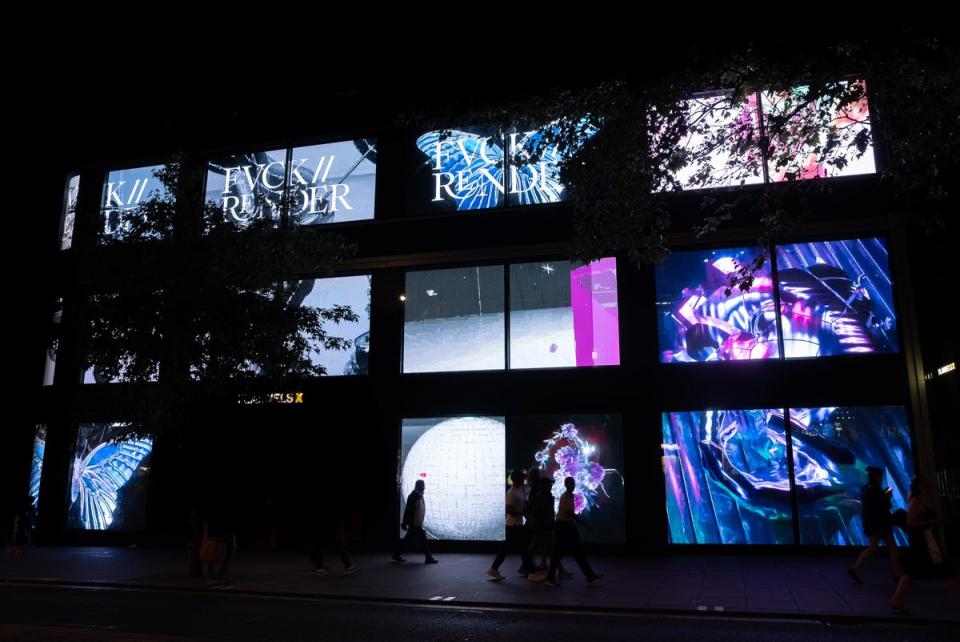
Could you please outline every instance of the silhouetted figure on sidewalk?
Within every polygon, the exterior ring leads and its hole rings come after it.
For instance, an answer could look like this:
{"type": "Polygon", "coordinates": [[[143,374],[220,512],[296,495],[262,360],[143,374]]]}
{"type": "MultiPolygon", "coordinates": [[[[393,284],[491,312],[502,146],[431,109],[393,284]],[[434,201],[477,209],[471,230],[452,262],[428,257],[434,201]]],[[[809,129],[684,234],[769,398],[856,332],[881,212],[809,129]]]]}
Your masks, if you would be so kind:
{"type": "Polygon", "coordinates": [[[34,506],[34,496],[27,495],[19,509],[14,516],[14,521],[11,536],[11,553],[15,555],[22,553],[25,547],[29,547],[33,545],[33,532],[36,522],[36,510],[34,506]]]}
{"type": "Polygon", "coordinates": [[[234,515],[223,503],[219,502],[211,505],[206,521],[204,541],[201,551],[201,555],[208,584],[218,584],[224,582],[228,577],[229,569],[237,550],[236,531],[234,524],[234,515]]]}
{"type": "Polygon", "coordinates": [[[557,573],[561,566],[561,560],[566,555],[572,555],[589,583],[593,583],[601,579],[602,575],[594,572],[583,552],[577,527],[577,522],[582,521],[575,515],[575,499],[574,492],[576,485],[574,477],[567,477],[564,481],[566,491],[560,498],[556,521],[555,541],[554,550],[545,584],[549,586],[556,586],[557,573]]]}
{"type": "MultiPolygon", "coordinates": [[[[541,561],[536,570],[536,575],[527,576],[533,581],[543,581],[548,571],[548,565],[553,553],[555,546],[556,517],[552,492],[553,479],[537,477],[537,490],[532,493],[529,514],[529,523],[532,533],[532,540],[531,551],[535,562],[538,555],[541,561]]],[[[559,569],[559,577],[571,577],[573,573],[565,570],[561,562],[559,569]]]]}
{"type": "Polygon", "coordinates": [[[337,504],[323,511],[315,517],[313,526],[312,543],[310,556],[314,569],[313,574],[320,576],[325,576],[329,574],[329,570],[324,563],[324,551],[330,544],[340,558],[344,568],[343,575],[348,576],[356,574],[359,570],[351,561],[346,544],[347,536],[347,515],[346,506],[337,504]]]}
{"type": "Polygon", "coordinates": [[[425,484],[424,480],[417,480],[414,489],[407,498],[403,516],[401,520],[401,528],[407,532],[405,538],[398,538],[396,548],[392,560],[399,563],[406,562],[402,556],[405,541],[424,553],[425,559],[425,564],[434,564],[438,562],[432,555],[428,547],[426,533],[423,527],[426,511],[426,507],[424,498],[425,484]]]}
{"type": "Polygon", "coordinates": [[[524,481],[526,476],[522,470],[514,470],[511,474],[511,488],[506,494],[506,519],[505,538],[492,565],[486,574],[498,581],[506,578],[498,570],[509,553],[520,554],[522,565],[519,570],[521,575],[529,575],[535,571],[529,552],[529,539],[527,530],[524,526],[524,510],[526,502],[526,494],[524,490],[524,481]]]}
{"type": "Polygon", "coordinates": [[[913,579],[938,579],[945,580],[947,589],[953,600],[960,606],[960,593],[954,571],[944,554],[942,547],[937,539],[934,527],[943,523],[943,519],[929,504],[933,486],[931,482],[918,474],[912,479],[906,521],[909,545],[904,571],[890,604],[893,609],[905,614],[910,612],[903,606],[903,597],[913,579]]]}
{"type": "Polygon", "coordinates": [[[206,527],[206,520],[202,509],[198,506],[194,506],[191,510],[188,525],[188,543],[187,541],[190,577],[200,577],[204,575],[203,563],[201,559],[201,549],[203,545],[206,527]]]}
{"type": "Polygon", "coordinates": [[[902,574],[896,543],[893,537],[893,523],[891,515],[891,489],[882,487],[884,472],[882,468],[870,466],[867,470],[868,474],[868,482],[861,490],[861,503],[863,531],[869,542],[868,547],[862,551],[855,563],[847,572],[857,584],[864,584],[859,572],[862,566],[868,559],[879,551],[879,543],[883,540],[887,549],[897,582],[902,574]]]}

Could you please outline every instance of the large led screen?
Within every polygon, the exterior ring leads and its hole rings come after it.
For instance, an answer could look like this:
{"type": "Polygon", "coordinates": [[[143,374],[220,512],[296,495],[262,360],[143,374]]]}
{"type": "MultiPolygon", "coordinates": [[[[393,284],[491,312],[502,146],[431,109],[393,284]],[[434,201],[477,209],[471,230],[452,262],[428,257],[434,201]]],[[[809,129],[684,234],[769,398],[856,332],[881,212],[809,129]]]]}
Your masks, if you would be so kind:
{"type": "Polygon", "coordinates": [[[64,199],[64,207],[61,222],[61,250],[66,250],[72,248],[79,182],[79,173],[68,177],[64,199]]]}
{"type": "MultiPolygon", "coordinates": [[[[861,81],[842,81],[834,84],[841,90],[830,97],[811,97],[809,86],[800,86],[784,91],[770,91],[748,94],[740,104],[732,104],[730,91],[719,91],[695,95],[678,106],[682,113],[678,130],[667,130],[668,121],[660,116],[660,129],[655,135],[654,162],[665,168],[680,189],[696,189],[876,173],[865,82],[861,81]]],[[[652,115],[655,124],[659,116],[655,111],[652,115]]],[[[665,180],[661,190],[671,186],[665,180]]]]}
{"type": "Polygon", "coordinates": [[[783,125],[784,136],[770,136],[769,180],[773,182],[869,174],[876,172],[870,128],[870,115],[864,81],[838,83],[845,89],[841,97],[829,101],[825,98],[810,100],[808,86],[793,87],[790,91],[766,92],[762,94],[765,122],[783,125]],[[819,112],[828,112],[830,120],[825,124],[819,112]]]}
{"type": "MultiPolygon", "coordinates": [[[[82,384],[99,384],[120,383],[127,380],[128,374],[126,363],[122,363],[116,375],[109,375],[96,367],[90,367],[83,372],[82,384]]],[[[158,371],[155,365],[153,370],[145,375],[145,381],[152,382],[156,382],[158,378],[158,371]]]]}
{"type": "Polygon", "coordinates": [[[892,353],[899,351],[891,272],[886,241],[880,238],[863,238],[846,240],[780,245],[776,248],[781,320],[786,358],[825,356],[847,354],[892,353]]]}
{"type": "Polygon", "coordinates": [[[736,277],[740,268],[751,263],[761,250],[754,248],[731,248],[723,249],[673,253],[656,274],[659,339],[661,362],[705,362],[776,358],[779,353],[777,338],[776,310],[772,281],[767,263],[756,273],[751,288],[745,292],[731,285],[731,277],[736,277]]]}
{"type": "Polygon", "coordinates": [[[516,469],[529,470],[529,477],[548,478],[552,483],[551,490],[556,510],[561,495],[565,492],[564,479],[569,476],[575,478],[574,504],[576,514],[588,524],[589,528],[581,529],[585,540],[597,542],[625,542],[625,516],[622,434],[621,418],[616,415],[550,415],[509,418],[507,431],[506,450],[507,473],[516,469]]]}
{"type": "Polygon", "coordinates": [[[415,140],[418,162],[413,181],[411,210],[416,214],[452,211],[469,211],[513,205],[532,205],[561,202],[566,198],[566,189],[560,178],[562,162],[598,131],[586,118],[578,121],[568,119],[556,121],[538,129],[503,132],[494,128],[470,127],[434,130],[422,134],[415,140]],[[555,139],[561,135],[576,142],[571,148],[562,151],[555,139]]]}
{"type": "Polygon", "coordinates": [[[403,366],[404,373],[503,369],[505,365],[504,266],[475,267],[407,272],[406,279],[404,321],[403,366]]]}
{"type": "Polygon", "coordinates": [[[59,329],[62,321],[63,309],[63,301],[60,297],[57,301],[56,311],[52,315],[51,328],[54,334],[50,339],[45,352],[45,357],[43,381],[43,386],[48,386],[53,385],[56,369],[57,351],[59,343],[59,329]]]}
{"type": "Polygon", "coordinates": [[[154,440],[148,436],[130,436],[131,425],[120,423],[80,424],[74,457],[71,465],[68,528],[87,530],[140,530],[144,527],[149,463],[154,440]]]}
{"type": "Polygon", "coordinates": [[[32,504],[35,509],[38,505],[44,458],[47,429],[46,425],[37,425],[36,429],[32,455],[31,473],[29,483],[29,494],[32,499],[32,504]]]}
{"type": "Polygon", "coordinates": [[[114,170],[109,172],[104,186],[101,213],[103,225],[102,238],[123,238],[135,235],[141,238],[158,238],[163,235],[160,228],[172,222],[172,217],[167,221],[149,221],[153,225],[148,225],[139,230],[135,226],[138,220],[145,220],[151,215],[148,204],[152,202],[170,202],[173,197],[160,177],[166,166],[158,165],[114,170]]]}
{"type": "Polygon", "coordinates": [[[206,201],[214,203],[221,222],[243,230],[254,221],[265,219],[277,226],[286,208],[291,225],[311,225],[373,219],[374,213],[377,153],[375,139],[358,139],[347,141],[234,155],[208,161],[206,201]]]}
{"type": "Polygon", "coordinates": [[[757,94],[750,94],[740,104],[733,104],[729,92],[717,92],[693,97],[683,103],[685,129],[673,153],[683,153],[683,166],[670,174],[682,189],[699,189],[763,183],[763,161],[758,147],[746,145],[759,137],[759,114],[757,94]],[[746,152],[741,151],[745,146],[746,152]]]}
{"type": "Polygon", "coordinates": [[[404,419],[402,423],[400,473],[400,513],[402,517],[406,501],[419,479],[425,483],[425,515],[423,526],[429,538],[447,540],[503,540],[505,530],[505,429],[503,417],[460,416],[456,417],[421,419],[404,419]]]}
{"type": "Polygon", "coordinates": [[[541,368],[610,365],[620,365],[616,258],[605,258],[586,265],[564,261],[510,264],[510,368],[541,368]]]}
{"type": "Polygon", "coordinates": [[[290,217],[293,225],[309,225],[374,219],[375,186],[377,153],[375,139],[359,139],[349,141],[303,147],[293,149],[290,173],[291,204],[290,217]]]}
{"type": "Polygon", "coordinates": [[[346,306],[359,317],[356,321],[324,322],[324,330],[328,336],[349,340],[350,346],[345,350],[328,349],[321,345],[312,345],[310,355],[312,363],[325,367],[327,375],[355,375],[368,373],[370,342],[370,319],[371,277],[367,275],[301,280],[294,294],[294,304],[327,310],[337,306],[346,306]]]}
{"type": "MultiPolygon", "coordinates": [[[[868,482],[866,467],[870,466],[884,469],[884,487],[890,489],[892,509],[907,507],[910,480],[913,474],[911,439],[905,408],[901,406],[879,407],[828,407],[791,409],[790,413],[799,513],[800,543],[820,545],[867,545],[862,526],[861,488],[868,482]]],[[[894,534],[899,545],[906,545],[904,533],[895,527],[894,534]]]]}
{"type": "Polygon", "coordinates": [[[286,174],[286,149],[280,149],[232,155],[211,160],[207,164],[206,201],[215,205],[218,219],[215,223],[224,223],[242,230],[255,221],[262,220],[271,221],[275,227],[279,223],[282,212],[286,174]]]}
{"type": "Polygon", "coordinates": [[[664,413],[662,417],[662,463],[665,480],[669,542],[679,544],[793,544],[791,495],[784,414],[782,409],[755,409],[751,410],[714,410],[664,413]]]}

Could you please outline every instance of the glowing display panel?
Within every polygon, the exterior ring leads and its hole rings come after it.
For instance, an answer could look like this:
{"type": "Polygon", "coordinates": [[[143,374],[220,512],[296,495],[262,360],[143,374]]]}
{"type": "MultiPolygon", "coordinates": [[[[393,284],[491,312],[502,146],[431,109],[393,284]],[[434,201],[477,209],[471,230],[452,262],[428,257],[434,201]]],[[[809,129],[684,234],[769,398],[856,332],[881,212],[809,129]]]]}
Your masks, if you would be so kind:
{"type": "Polygon", "coordinates": [[[507,474],[516,469],[529,470],[527,482],[528,500],[535,498],[534,477],[548,479],[554,511],[558,508],[559,498],[565,492],[564,479],[569,476],[575,479],[574,503],[576,514],[591,526],[581,530],[583,540],[597,542],[625,542],[625,516],[622,436],[622,422],[618,415],[548,415],[512,417],[508,422],[507,439],[507,474]]]}
{"type": "Polygon", "coordinates": [[[377,153],[375,139],[357,139],[309,146],[238,154],[211,160],[208,164],[206,191],[207,201],[214,204],[219,218],[218,222],[240,229],[248,227],[253,221],[266,220],[277,226],[286,208],[291,226],[312,225],[372,219],[374,215],[377,153]]]}
{"type": "Polygon", "coordinates": [[[731,286],[731,277],[735,277],[741,266],[749,265],[760,250],[754,248],[730,248],[724,249],[673,253],[656,273],[657,303],[661,362],[704,362],[776,358],[779,354],[773,286],[768,263],[756,274],[751,288],[745,292],[731,286]]]}
{"type": "Polygon", "coordinates": [[[716,410],[664,413],[662,417],[662,462],[665,479],[669,542],[679,544],[793,544],[792,515],[783,409],[757,409],[752,410],[716,410]]]}
{"type": "Polygon", "coordinates": [[[620,364],[616,259],[606,258],[586,265],[564,261],[510,264],[510,368],[539,368],[614,365],[620,364]]]}
{"type": "Polygon", "coordinates": [[[293,225],[310,225],[374,219],[377,150],[375,139],[357,139],[357,140],[295,148],[293,148],[289,183],[292,197],[290,216],[293,225]]]}
{"type": "Polygon", "coordinates": [[[173,203],[174,195],[169,192],[169,186],[161,179],[167,170],[165,164],[115,170],[109,172],[104,186],[101,207],[101,218],[103,225],[100,236],[101,241],[108,239],[141,239],[161,238],[172,229],[173,203]]]}
{"type": "Polygon", "coordinates": [[[206,201],[215,205],[217,220],[208,223],[215,225],[223,223],[242,230],[257,220],[268,220],[275,226],[279,224],[282,212],[286,177],[286,149],[237,154],[208,161],[206,184],[206,201]]]}
{"type": "Polygon", "coordinates": [[[35,508],[38,506],[39,500],[46,441],[47,429],[46,425],[37,425],[36,429],[32,455],[31,473],[29,483],[29,493],[32,498],[32,504],[35,508]]]}
{"type": "Polygon", "coordinates": [[[892,279],[886,242],[880,238],[857,239],[795,244],[776,246],[776,256],[781,304],[780,313],[786,358],[812,357],[849,354],[894,353],[899,351],[896,313],[894,308],[892,279]]]}
{"type": "MultiPolygon", "coordinates": [[[[800,543],[822,545],[864,545],[868,543],[863,531],[861,491],[868,480],[866,468],[870,465],[884,470],[883,488],[890,488],[891,510],[907,507],[910,480],[913,474],[911,439],[905,409],[901,406],[881,407],[832,407],[791,409],[790,413],[799,514],[800,543]]],[[[893,532],[898,544],[907,545],[905,534],[895,527],[893,532]]]]}
{"type": "Polygon", "coordinates": [[[149,460],[154,442],[151,437],[135,437],[125,436],[130,430],[129,425],[120,423],[80,424],[74,458],[71,466],[68,523],[69,528],[87,530],[140,530],[144,527],[149,460]]]}
{"type": "Polygon", "coordinates": [[[566,199],[566,188],[560,178],[560,166],[565,157],[575,153],[575,148],[561,152],[554,139],[558,134],[578,142],[572,146],[577,149],[599,130],[587,120],[562,119],[536,129],[504,132],[494,128],[468,127],[430,131],[418,136],[415,142],[418,163],[413,179],[411,210],[416,214],[453,211],[470,211],[513,205],[535,205],[560,202],[566,199]]]}
{"type": "Polygon", "coordinates": [[[739,104],[733,104],[731,95],[725,91],[695,96],[684,102],[686,132],[677,146],[685,155],[686,164],[671,174],[683,189],[695,189],[736,186],[763,183],[763,160],[757,147],[748,147],[746,153],[741,153],[740,148],[746,143],[757,139],[759,132],[759,114],[757,94],[751,94],[739,104]]]}
{"type": "Polygon", "coordinates": [[[504,266],[475,267],[408,272],[406,276],[403,369],[404,373],[503,369],[505,365],[504,266]]]}
{"type": "Polygon", "coordinates": [[[326,309],[336,306],[347,306],[359,317],[357,321],[343,321],[339,323],[325,322],[324,328],[328,335],[348,340],[351,345],[345,350],[330,349],[320,345],[312,345],[310,358],[313,363],[325,367],[327,375],[356,375],[368,373],[370,342],[370,321],[371,277],[367,275],[301,280],[294,295],[294,303],[303,306],[326,309]]]}
{"type": "Polygon", "coordinates": [[[73,175],[68,178],[64,198],[64,208],[61,223],[61,250],[66,250],[72,248],[79,182],[79,175],[73,175]]]}
{"type": "Polygon", "coordinates": [[[503,540],[505,532],[505,469],[504,465],[505,429],[503,417],[461,416],[457,417],[422,419],[404,419],[402,424],[400,474],[400,516],[404,513],[406,502],[419,479],[425,483],[424,497],[425,507],[423,526],[428,538],[447,540],[503,540]]]}
{"type": "Polygon", "coordinates": [[[762,93],[765,122],[770,123],[781,120],[787,136],[771,137],[769,168],[769,180],[773,182],[871,174],[876,172],[872,141],[870,137],[870,115],[864,81],[841,82],[850,101],[841,105],[841,99],[828,102],[823,98],[811,101],[807,97],[809,86],[799,86],[787,91],[762,93]],[[821,128],[817,111],[830,111],[831,118],[828,124],[821,128]],[[836,157],[825,161],[823,151],[828,148],[839,150],[840,154],[832,153],[836,157]],[[817,122],[818,128],[811,133],[811,122],[817,122]]]}

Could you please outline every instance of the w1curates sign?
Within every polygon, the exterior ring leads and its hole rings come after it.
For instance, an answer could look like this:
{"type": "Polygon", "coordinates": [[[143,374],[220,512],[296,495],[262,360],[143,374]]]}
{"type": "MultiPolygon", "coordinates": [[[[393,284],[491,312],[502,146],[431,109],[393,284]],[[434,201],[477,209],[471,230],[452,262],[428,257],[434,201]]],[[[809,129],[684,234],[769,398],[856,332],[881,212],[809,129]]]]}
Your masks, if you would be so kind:
{"type": "Polygon", "coordinates": [[[278,223],[285,210],[292,225],[309,225],[371,219],[374,215],[376,164],[376,142],[373,138],[304,147],[238,154],[208,162],[206,200],[215,204],[223,222],[243,229],[254,221],[265,219],[278,223]]]}

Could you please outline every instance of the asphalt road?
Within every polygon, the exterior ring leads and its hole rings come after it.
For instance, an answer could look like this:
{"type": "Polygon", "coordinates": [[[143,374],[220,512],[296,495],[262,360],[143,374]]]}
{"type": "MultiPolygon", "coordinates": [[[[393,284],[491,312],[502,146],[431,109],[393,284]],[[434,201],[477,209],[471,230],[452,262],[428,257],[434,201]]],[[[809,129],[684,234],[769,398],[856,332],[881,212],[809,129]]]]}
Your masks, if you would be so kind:
{"type": "Polygon", "coordinates": [[[0,640],[88,640],[158,642],[181,640],[406,640],[429,641],[539,640],[547,642],[613,640],[714,640],[744,642],[756,640],[813,641],[825,640],[920,641],[960,639],[960,630],[913,623],[907,617],[902,624],[840,624],[815,621],[753,618],[679,617],[548,612],[506,608],[488,609],[459,608],[454,605],[404,606],[295,598],[232,596],[227,590],[204,593],[111,589],[83,589],[52,586],[0,585],[0,640]]]}

